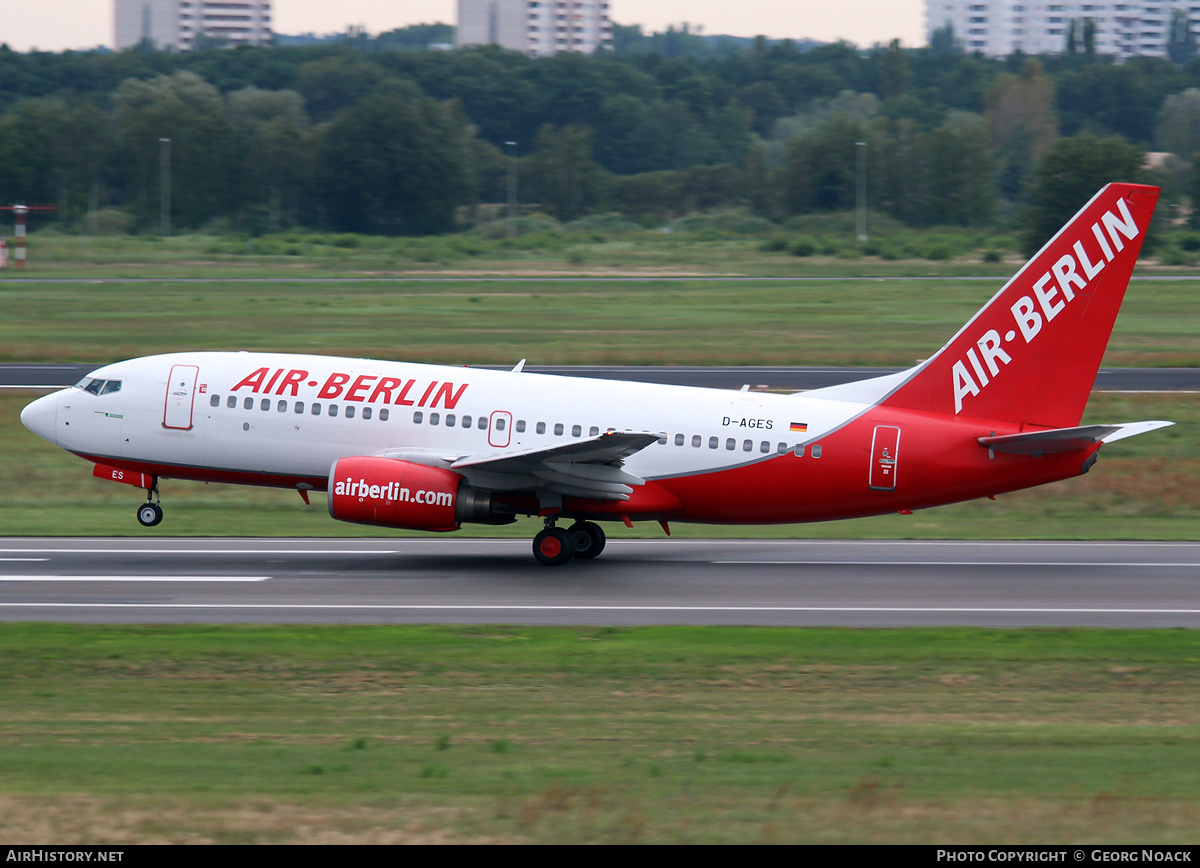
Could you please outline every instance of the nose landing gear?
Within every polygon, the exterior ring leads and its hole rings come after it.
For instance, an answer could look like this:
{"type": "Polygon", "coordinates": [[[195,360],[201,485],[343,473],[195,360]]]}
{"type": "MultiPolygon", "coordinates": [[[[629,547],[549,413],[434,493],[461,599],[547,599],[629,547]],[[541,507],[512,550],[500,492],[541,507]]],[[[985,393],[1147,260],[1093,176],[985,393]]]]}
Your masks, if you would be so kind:
{"type": "Polygon", "coordinates": [[[153,477],[152,485],[147,491],[147,502],[137,508],[136,516],[139,523],[145,527],[153,527],[159,524],[163,518],[163,510],[159,502],[158,483],[157,477],[153,477]]]}
{"type": "Polygon", "coordinates": [[[153,527],[160,523],[163,517],[163,511],[161,507],[158,503],[147,502],[138,507],[137,514],[137,519],[142,526],[149,527],[153,527]]]}

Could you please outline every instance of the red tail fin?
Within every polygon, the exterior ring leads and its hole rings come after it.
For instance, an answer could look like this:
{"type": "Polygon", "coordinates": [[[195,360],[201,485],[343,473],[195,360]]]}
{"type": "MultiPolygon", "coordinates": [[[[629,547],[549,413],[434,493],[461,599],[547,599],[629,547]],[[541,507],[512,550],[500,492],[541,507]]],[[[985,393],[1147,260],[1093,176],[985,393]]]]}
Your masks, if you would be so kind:
{"type": "Polygon", "coordinates": [[[1079,423],[1158,198],[1158,187],[1118,183],[1107,185],[1032,258],[954,338],[882,403],[889,406],[1052,427],[1071,427],[1079,423]]]}

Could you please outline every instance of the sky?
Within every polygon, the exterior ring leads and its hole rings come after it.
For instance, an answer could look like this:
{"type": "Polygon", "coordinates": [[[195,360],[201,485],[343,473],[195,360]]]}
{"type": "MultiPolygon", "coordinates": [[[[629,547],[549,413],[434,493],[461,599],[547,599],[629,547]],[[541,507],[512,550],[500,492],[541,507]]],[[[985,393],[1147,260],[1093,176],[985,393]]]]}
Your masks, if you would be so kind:
{"type": "MultiPolygon", "coordinates": [[[[622,25],[640,24],[645,32],[664,31],[668,25],[686,22],[703,27],[703,33],[748,36],[811,38],[826,41],[845,39],[865,47],[897,38],[908,47],[923,45],[924,0],[739,0],[611,0],[611,18],[622,25]]],[[[0,0],[0,41],[17,51],[82,49],[113,44],[114,0],[0,0]]],[[[348,25],[363,25],[372,34],[416,23],[455,22],[457,0],[273,0],[274,31],[286,34],[343,32],[348,25]]]]}

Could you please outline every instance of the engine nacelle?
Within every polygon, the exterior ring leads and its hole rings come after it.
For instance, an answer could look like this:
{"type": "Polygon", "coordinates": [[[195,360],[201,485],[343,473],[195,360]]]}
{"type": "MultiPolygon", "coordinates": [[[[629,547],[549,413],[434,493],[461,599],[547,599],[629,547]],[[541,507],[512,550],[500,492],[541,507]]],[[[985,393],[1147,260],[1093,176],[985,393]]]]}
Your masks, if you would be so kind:
{"type": "Polygon", "coordinates": [[[395,459],[366,456],[338,459],[331,468],[328,487],[328,506],[330,515],[337,520],[379,526],[430,531],[456,531],[463,521],[495,522],[499,517],[493,515],[490,494],[470,487],[461,475],[449,470],[395,459]]]}

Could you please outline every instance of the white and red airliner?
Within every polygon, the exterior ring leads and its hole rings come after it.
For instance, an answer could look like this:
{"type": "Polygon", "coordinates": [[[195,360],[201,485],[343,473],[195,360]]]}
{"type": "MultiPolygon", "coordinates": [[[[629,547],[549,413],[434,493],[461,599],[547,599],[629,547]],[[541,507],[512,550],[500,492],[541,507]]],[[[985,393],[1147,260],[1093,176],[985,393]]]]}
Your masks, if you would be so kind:
{"type": "Polygon", "coordinates": [[[537,515],[545,524],[532,543],[536,560],[549,565],[596,557],[606,544],[600,521],[694,522],[720,524],[790,523],[899,513],[1031,487],[1088,472],[1102,444],[1172,424],[1158,421],[1082,426],[1078,425],[1158,198],[1158,188],[1123,183],[1107,185],[937,353],[911,370],[845,385],[788,395],[583,379],[500,371],[309,355],[237,352],[183,352],[133,359],[98,368],[76,385],[29,403],[20,416],[27,429],[94,464],[94,475],[147,489],[137,520],[149,527],[162,520],[158,482],[167,478],[276,487],[325,492],[334,519],[393,528],[451,532],[467,522],[502,524],[537,515]]]}

